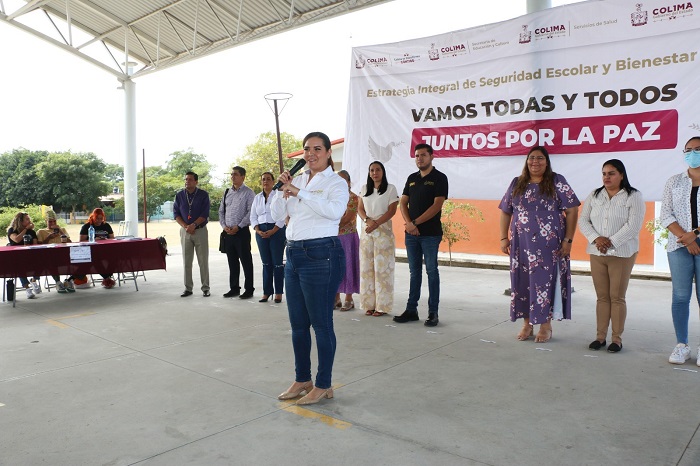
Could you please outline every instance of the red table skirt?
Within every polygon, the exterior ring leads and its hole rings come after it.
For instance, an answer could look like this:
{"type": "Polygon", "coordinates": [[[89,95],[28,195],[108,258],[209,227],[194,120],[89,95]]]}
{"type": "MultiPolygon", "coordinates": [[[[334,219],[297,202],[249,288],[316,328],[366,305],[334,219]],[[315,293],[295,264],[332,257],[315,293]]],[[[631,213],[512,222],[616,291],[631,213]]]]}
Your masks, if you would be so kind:
{"type": "Polygon", "coordinates": [[[7,278],[58,275],[84,275],[89,274],[127,272],[146,270],[166,269],[165,253],[157,239],[126,239],[122,240],[102,240],[92,244],[82,243],[91,247],[91,262],[71,264],[70,259],[70,245],[58,244],[53,247],[36,247],[12,246],[0,247],[0,278],[7,278]]]}

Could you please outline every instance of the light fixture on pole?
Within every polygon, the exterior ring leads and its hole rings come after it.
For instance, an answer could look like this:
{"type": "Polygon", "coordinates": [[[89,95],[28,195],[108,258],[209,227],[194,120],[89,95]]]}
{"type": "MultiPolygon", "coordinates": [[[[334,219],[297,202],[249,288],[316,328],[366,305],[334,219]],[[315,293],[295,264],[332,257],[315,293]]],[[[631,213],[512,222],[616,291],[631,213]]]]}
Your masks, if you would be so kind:
{"type": "Polygon", "coordinates": [[[279,125],[279,116],[289,100],[293,97],[291,93],[278,92],[267,94],[264,96],[268,103],[273,102],[273,106],[271,108],[275,116],[277,144],[280,174],[284,171],[283,157],[281,143],[281,139],[279,125]],[[282,107],[279,108],[278,102],[283,102],[282,107]]]}

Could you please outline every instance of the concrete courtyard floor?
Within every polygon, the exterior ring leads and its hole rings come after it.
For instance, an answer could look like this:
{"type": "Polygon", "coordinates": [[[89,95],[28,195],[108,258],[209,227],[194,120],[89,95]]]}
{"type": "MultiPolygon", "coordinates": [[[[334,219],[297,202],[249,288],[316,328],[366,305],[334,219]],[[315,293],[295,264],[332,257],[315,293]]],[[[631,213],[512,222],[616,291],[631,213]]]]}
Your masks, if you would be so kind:
{"type": "MultiPolygon", "coordinates": [[[[181,254],[172,245],[167,270],[146,272],[147,281],[139,280],[139,293],[131,282],[113,290],[96,288],[65,295],[44,292],[31,302],[20,293],[16,309],[6,302],[0,305],[0,465],[475,465],[700,465],[700,372],[694,361],[699,328],[695,303],[691,319],[692,360],[680,367],[666,362],[675,341],[670,314],[670,282],[633,279],[629,288],[627,325],[622,353],[592,352],[586,347],[595,338],[595,295],[590,276],[574,275],[573,320],[554,323],[554,337],[549,343],[519,342],[514,338],[521,324],[508,319],[508,271],[441,266],[440,326],[428,329],[422,323],[394,324],[390,317],[367,317],[359,310],[334,314],[338,343],[334,372],[335,398],[304,409],[275,399],[293,380],[293,360],[286,304],[260,304],[259,266],[256,270],[257,295],[252,300],[224,299],[228,274],[225,255],[210,251],[212,297],[204,298],[198,290],[198,270],[195,265],[195,296],[183,299],[181,254]]],[[[401,313],[407,296],[408,270],[405,263],[397,263],[395,313],[401,313]]],[[[425,285],[420,314],[424,319],[427,294],[425,285]]]]}

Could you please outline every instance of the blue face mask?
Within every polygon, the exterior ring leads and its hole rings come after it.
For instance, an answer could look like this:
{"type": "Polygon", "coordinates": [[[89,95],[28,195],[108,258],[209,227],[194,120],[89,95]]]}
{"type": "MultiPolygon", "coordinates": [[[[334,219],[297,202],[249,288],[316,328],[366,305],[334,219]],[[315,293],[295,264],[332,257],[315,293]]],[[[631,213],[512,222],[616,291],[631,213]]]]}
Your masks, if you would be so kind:
{"type": "Polygon", "coordinates": [[[692,168],[696,168],[700,167],[700,151],[699,151],[694,150],[687,153],[685,153],[685,160],[689,167],[692,168]]]}

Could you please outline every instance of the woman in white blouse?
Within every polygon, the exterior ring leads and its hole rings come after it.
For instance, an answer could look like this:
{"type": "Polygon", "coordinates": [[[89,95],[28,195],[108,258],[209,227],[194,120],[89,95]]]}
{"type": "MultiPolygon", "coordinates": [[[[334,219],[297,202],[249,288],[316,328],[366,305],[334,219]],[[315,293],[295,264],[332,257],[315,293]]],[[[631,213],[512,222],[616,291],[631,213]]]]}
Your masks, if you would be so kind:
{"type": "Polygon", "coordinates": [[[292,399],[306,393],[296,404],[303,405],[315,404],[323,399],[333,398],[332,371],[336,346],[336,338],[333,326],[333,311],[336,292],[345,272],[345,255],[338,235],[340,219],[345,212],[349,197],[347,182],[332,170],[331,141],[325,133],[315,132],[307,135],[303,141],[304,156],[308,169],[302,174],[293,178],[287,170],[277,179],[283,184],[272,203],[271,211],[273,220],[277,222],[289,217],[287,229],[287,259],[285,267],[286,300],[292,332],[292,340],[295,362],[295,381],[287,390],[277,397],[283,400],[292,399]],[[311,326],[314,330],[318,356],[318,368],[314,384],[311,375],[311,326]]]}
{"type": "MultiPolygon", "coordinates": [[[[688,328],[690,300],[692,296],[693,282],[694,277],[700,277],[700,242],[697,238],[700,234],[700,216],[698,188],[700,184],[700,137],[693,137],[685,144],[683,152],[688,169],[682,173],[672,176],[667,182],[664,189],[660,217],[661,224],[668,229],[667,253],[672,282],[672,317],[677,340],[677,344],[669,358],[669,362],[675,364],[684,364],[690,357],[690,349],[688,345],[688,328]]],[[[698,292],[696,279],[696,293],[698,292]]],[[[697,363],[700,367],[700,358],[697,363]]]]}
{"type": "Polygon", "coordinates": [[[624,164],[619,160],[614,159],[604,162],[602,170],[603,186],[596,189],[586,199],[578,222],[581,231],[588,241],[587,251],[590,255],[591,273],[597,297],[596,311],[597,321],[597,338],[589,345],[589,349],[596,350],[605,347],[609,324],[612,328],[612,341],[606,350],[614,354],[622,349],[622,336],[627,312],[625,295],[639,248],[639,236],[645,213],[645,205],[641,193],[630,185],[624,164]]]}
{"type": "Polygon", "coordinates": [[[277,192],[272,190],[274,179],[272,172],[266,172],[261,175],[262,191],[255,196],[251,209],[250,222],[256,234],[256,240],[263,267],[263,297],[258,301],[262,303],[266,302],[274,292],[274,303],[281,303],[284,283],[284,266],[283,259],[285,244],[285,219],[274,222],[271,215],[270,206],[277,192]]]}
{"type": "Polygon", "coordinates": [[[362,187],[359,198],[358,212],[360,217],[365,224],[364,233],[361,238],[360,245],[360,289],[361,307],[368,316],[381,316],[391,312],[393,303],[395,256],[395,242],[391,220],[396,212],[399,198],[395,186],[388,183],[384,166],[381,162],[376,161],[369,165],[367,183],[362,187]]]}

